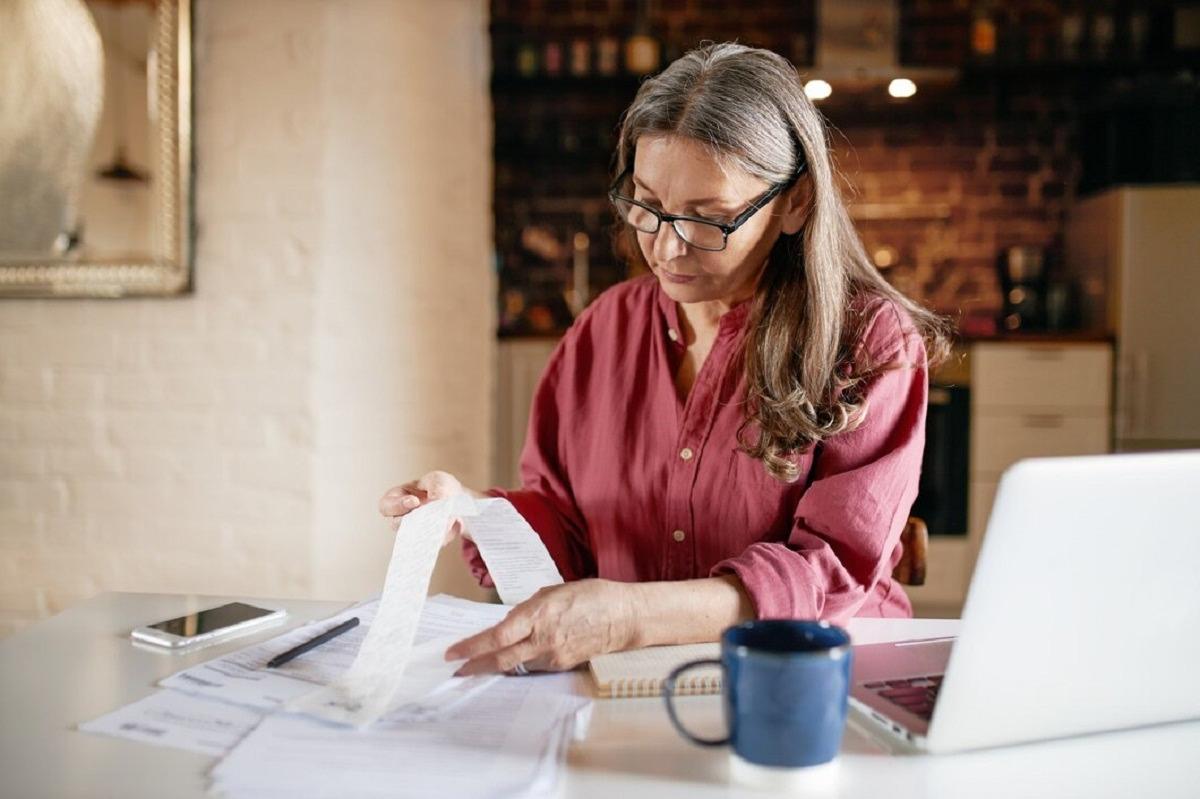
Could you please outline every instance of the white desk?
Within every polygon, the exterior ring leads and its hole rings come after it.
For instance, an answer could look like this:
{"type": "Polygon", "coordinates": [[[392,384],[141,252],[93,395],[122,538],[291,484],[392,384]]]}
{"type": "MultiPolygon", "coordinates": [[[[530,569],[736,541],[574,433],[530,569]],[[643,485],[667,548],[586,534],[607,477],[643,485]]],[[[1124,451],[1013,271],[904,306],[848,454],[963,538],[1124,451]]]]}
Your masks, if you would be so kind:
{"type": "MultiPolygon", "coordinates": [[[[107,593],[0,641],[0,796],[27,799],[42,797],[204,797],[207,772],[215,761],[202,755],[77,732],[74,726],[153,692],[156,681],[184,667],[281,632],[283,627],[188,655],[159,654],[132,647],[127,636],[133,627],[225,601],[229,598],[107,593]]],[[[1200,723],[1186,723],[952,756],[887,755],[871,738],[851,727],[844,741],[838,795],[890,799],[909,797],[1193,797],[1200,796],[1200,723]]],[[[662,799],[690,797],[762,797],[762,793],[731,788],[726,781],[726,752],[687,745],[670,727],[659,699],[597,700],[588,739],[572,747],[565,796],[604,799],[646,796],[662,799]]],[[[956,622],[860,620],[851,626],[858,642],[947,634],[956,622]]],[[[333,602],[283,601],[293,624],[326,616],[342,606],[333,602]]],[[[720,715],[718,697],[688,697],[683,711],[699,723],[715,723],[720,715]]]]}

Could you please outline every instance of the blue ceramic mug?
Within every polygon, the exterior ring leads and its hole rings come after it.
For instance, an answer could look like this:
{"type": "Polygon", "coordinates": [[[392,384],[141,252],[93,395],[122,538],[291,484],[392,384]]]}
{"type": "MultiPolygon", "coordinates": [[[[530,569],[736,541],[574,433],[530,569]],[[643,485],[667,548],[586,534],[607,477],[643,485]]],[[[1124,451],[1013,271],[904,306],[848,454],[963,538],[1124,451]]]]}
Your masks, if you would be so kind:
{"type": "Polygon", "coordinates": [[[753,765],[798,769],[832,762],[839,751],[846,718],[852,659],[849,635],[842,629],[825,622],[793,620],[765,620],[747,622],[728,628],[721,637],[721,659],[690,661],[673,670],[663,685],[664,700],[672,723],[686,739],[703,746],[731,745],[735,755],[753,765]],[[728,737],[713,739],[699,737],[686,730],[677,716],[673,700],[678,679],[689,669],[716,664],[722,667],[724,711],[729,731],[728,737]]]}

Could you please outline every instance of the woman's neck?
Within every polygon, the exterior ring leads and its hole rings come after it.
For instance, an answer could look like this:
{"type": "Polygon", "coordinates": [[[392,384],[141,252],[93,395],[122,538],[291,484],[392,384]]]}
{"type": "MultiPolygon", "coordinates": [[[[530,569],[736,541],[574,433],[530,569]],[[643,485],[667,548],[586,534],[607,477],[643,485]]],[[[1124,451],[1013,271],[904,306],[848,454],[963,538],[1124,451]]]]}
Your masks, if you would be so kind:
{"type": "Polygon", "coordinates": [[[756,287],[752,284],[737,295],[718,300],[704,301],[692,303],[678,303],[680,325],[684,334],[684,342],[689,345],[697,341],[710,341],[715,337],[722,317],[734,307],[752,298],[756,287]]]}
{"type": "Polygon", "coordinates": [[[720,318],[734,306],[737,302],[719,301],[707,301],[694,303],[678,303],[679,311],[680,325],[683,331],[685,343],[689,345],[697,341],[707,341],[714,337],[719,326],[720,318]]]}

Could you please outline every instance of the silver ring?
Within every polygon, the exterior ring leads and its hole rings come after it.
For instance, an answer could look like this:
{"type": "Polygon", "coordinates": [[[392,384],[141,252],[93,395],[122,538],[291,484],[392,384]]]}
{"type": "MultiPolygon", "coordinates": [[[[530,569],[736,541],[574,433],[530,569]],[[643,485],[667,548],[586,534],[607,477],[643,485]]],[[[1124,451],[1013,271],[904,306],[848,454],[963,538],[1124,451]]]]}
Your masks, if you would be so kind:
{"type": "Polygon", "coordinates": [[[529,674],[529,670],[524,663],[519,663],[514,666],[512,670],[515,675],[520,676],[525,676],[529,674]]]}

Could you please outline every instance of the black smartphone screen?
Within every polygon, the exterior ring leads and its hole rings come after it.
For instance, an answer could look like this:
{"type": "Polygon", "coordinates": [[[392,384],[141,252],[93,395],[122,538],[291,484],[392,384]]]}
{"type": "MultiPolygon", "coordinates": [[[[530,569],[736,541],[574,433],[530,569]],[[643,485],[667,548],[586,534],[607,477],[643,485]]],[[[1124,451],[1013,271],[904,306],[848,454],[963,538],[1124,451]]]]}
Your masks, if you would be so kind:
{"type": "Polygon", "coordinates": [[[218,607],[209,609],[150,625],[151,628],[184,637],[190,637],[210,632],[263,616],[270,615],[273,611],[238,602],[234,602],[218,607]]]}

